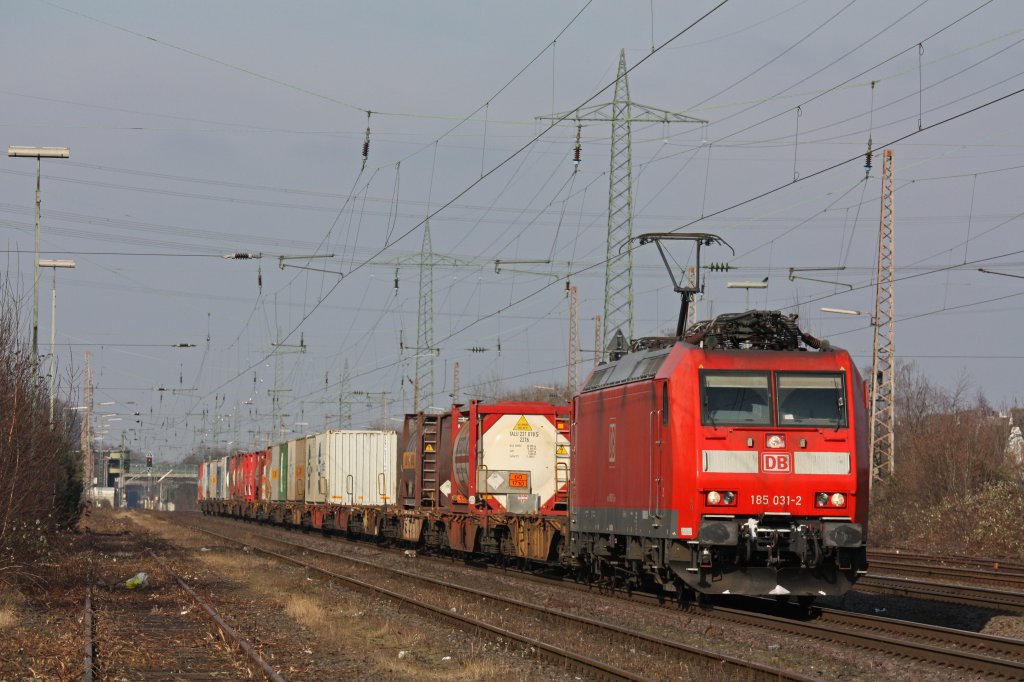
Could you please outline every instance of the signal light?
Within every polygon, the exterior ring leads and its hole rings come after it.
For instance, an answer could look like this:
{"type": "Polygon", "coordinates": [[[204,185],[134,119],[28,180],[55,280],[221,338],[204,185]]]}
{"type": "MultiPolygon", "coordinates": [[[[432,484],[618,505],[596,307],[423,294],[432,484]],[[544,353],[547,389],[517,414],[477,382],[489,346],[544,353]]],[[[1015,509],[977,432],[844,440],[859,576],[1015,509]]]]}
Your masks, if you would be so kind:
{"type": "Polygon", "coordinates": [[[146,459],[146,464],[147,468],[151,468],[153,460],[152,456],[147,456],[146,459]]]}

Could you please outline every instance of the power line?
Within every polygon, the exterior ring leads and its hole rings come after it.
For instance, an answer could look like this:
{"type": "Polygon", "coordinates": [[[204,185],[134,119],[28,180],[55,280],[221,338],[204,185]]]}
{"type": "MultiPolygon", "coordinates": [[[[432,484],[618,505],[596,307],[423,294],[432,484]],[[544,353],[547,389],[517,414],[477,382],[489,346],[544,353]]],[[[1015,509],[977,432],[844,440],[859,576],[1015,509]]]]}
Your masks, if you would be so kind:
{"type": "MultiPolygon", "coordinates": [[[[529,141],[460,191],[398,237],[392,242],[379,249],[373,256],[351,269],[349,275],[361,269],[390,247],[406,238],[435,216],[448,208],[490,176],[506,165],[557,125],[568,118],[568,114],[561,119],[553,122],[529,141]]],[[[730,0],[721,0],[719,3],[667,40],[646,56],[639,60],[627,70],[627,74],[640,66],[666,46],[670,44],[726,4],[730,0]]],[[[287,341],[318,308],[322,302],[334,292],[343,280],[339,278],[331,287],[281,341],[287,341]]],[[[204,400],[214,393],[237,379],[266,360],[269,355],[240,372],[231,379],[221,383],[199,400],[204,400]]],[[[613,80],[582,102],[577,108],[585,106],[601,95],[607,89],[616,85],[613,80]]]]}

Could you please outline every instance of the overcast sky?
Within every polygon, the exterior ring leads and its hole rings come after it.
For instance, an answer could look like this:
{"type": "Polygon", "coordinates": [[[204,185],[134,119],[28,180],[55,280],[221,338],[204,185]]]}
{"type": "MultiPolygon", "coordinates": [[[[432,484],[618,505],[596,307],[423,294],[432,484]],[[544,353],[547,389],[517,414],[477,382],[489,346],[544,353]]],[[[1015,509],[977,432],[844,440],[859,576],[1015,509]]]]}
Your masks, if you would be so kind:
{"type": "MultiPolygon", "coordinates": [[[[1013,1],[689,2],[215,2],[5,2],[0,79],[0,121],[5,145],[69,146],[72,158],[42,162],[42,258],[74,258],[77,269],[58,271],[57,358],[66,389],[79,391],[84,352],[91,352],[97,424],[108,423],[107,438],[173,461],[201,444],[244,448],[273,429],[273,389],[280,391],[279,422],[296,434],[337,424],[339,388],[347,361],[355,427],[380,421],[380,393],[387,393],[387,417],[396,429],[412,404],[423,224],[428,215],[434,254],[435,391],[420,406],[450,405],[455,361],[460,364],[460,400],[505,389],[566,383],[569,314],[565,277],[578,287],[582,378],[593,364],[594,316],[603,313],[611,125],[588,121],[581,130],[581,164],[573,174],[574,122],[555,125],[535,118],[611,100],[620,50],[625,49],[633,101],[707,120],[709,124],[633,125],[634,233],[678,229],[717,233],[734,247],[705,250],[705,261],[729,262],[735,271],[708,274],[699,316],[762,307],[799,313],[803,328],[851,350],[863,368],[870,365],[883,147],[893,148],[896,185],[896,354],[947,387],[964,375],[998,407],[1022,403],[1022,362],[1024,174],[1024,6],[1013,1]],[[728,289],[726,282],[766,278],[765,290],[728,289]],[[859,317],[823,314],[822,305],[864,311],[859,317]],[[867,178],[864,155],[870,137],[877,150],[867,178]],[[361,148],[368,123],[372,137],[364,170],[361,148]],[[224,260],[233,252],[262,254],[261,260],[224,260]],[[494,265],[496,260],[551,261],[545,264],[494,265]]],[[[1,157],[0,214],[7,277],[31,317],[35,160],[1,157]]],[[[659,334],[674,328],[679,303],[655,250],[635,250],[635,334],[659,334]]],[[[49,354],[51,270],[40,281],[40,353],[49,354]]],[[[680,268],[692,263],[692,252],[682,247],[674,253],[680,268]]]]}

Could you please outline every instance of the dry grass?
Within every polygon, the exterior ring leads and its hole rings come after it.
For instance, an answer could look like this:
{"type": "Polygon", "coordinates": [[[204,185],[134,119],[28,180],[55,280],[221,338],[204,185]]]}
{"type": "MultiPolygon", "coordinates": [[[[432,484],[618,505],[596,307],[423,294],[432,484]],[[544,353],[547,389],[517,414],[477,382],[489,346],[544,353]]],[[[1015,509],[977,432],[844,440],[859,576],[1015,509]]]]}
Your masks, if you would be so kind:
{"type": "Polygon", "coordinates": [[[199,536],[188,530],[150,516],[135,519],[152,531],[180,546],[193,548],[210,547],[212,551],[197,553],[198,560],[225,580],[243,583],[262,598],[275,603],[289,619],[302,626],[315,647],[337,647],[338,642],[346,642],[346,647],[368,656],[369,672],[385,679],[411,679],[433,681],[468,682],[490,680],[499,677],[510,682],[533,679],[530,672],[496,657],[481,654],[493,653],[494,645],[483,641],[470,652],[447,640],[449,631],[418,619],[395,615],[373,603],[368,603],[366,597],[327,586],[318,580],[311,580],[301,572],[256,554],[247,554],[241,562],[238,552],[214,547],[217,541],[199,536]]]}
{"type": "Polygon", "coordinates": [[[16,612],[13,608],[8,607],[0,608],[0,629],[6,628],[16,624],[18,620],[16,612]]]}

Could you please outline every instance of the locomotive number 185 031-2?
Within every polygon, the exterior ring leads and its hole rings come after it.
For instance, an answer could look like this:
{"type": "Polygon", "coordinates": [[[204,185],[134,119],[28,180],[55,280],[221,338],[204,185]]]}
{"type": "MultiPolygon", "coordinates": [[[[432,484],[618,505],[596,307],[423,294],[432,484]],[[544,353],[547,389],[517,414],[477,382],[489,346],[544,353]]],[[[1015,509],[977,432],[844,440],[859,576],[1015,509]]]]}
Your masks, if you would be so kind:
{"type": "Polygon", "coordinates": [[[763,505],[783,505],[802,506],[802,496],[784,495],[751,495],[750,500],[752,504],[763,505]]]}

